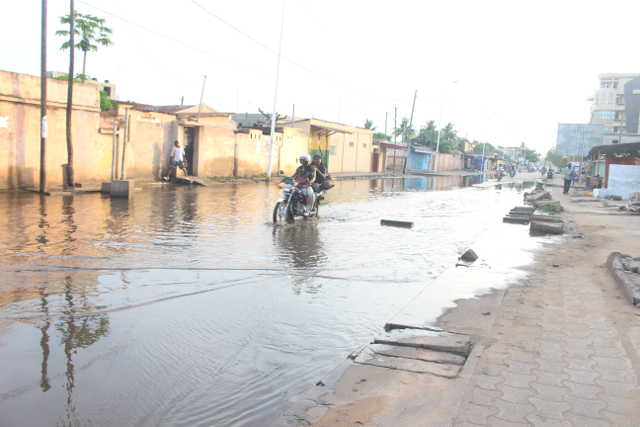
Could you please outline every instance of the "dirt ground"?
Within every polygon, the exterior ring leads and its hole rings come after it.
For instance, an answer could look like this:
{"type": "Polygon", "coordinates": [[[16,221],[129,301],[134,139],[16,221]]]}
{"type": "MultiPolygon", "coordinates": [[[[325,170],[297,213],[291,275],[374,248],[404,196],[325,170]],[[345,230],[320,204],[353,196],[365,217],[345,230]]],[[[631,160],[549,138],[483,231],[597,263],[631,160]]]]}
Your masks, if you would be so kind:
{"type": "Polygon", "coordinates": [[[450,379],[361,365],[352,365],[338,381],[335,390],[319,399],[319,404],[304,416],[304,425],[325,426],[488,426],[564,425],[639,426],[640,413],[640,311],[626,300],[605,266],[606,257],[613,251],[640,256],[640,216],[630,216],[602,203],[562,194],[560,188],[553,188],[553,197],[564,205],[571,232],[558,243],[549,244],[528,268],[528,276],[508,288],[479,298],[457,301],[457,307],[440,316],[439,325],[447,330],[455,330],[473,335],[475,346],[458,378],[450,379]]]}

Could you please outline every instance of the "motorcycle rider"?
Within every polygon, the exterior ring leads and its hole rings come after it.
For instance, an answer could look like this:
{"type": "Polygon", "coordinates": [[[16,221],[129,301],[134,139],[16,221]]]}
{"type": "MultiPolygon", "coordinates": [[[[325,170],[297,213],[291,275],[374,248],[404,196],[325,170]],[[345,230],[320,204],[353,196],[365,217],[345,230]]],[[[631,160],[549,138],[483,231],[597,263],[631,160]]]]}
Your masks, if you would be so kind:
{"type": "Polygon", "coordinates": [[[316,168],[309,163],[309,157],[306,153],[299,156],[300,165],[296,170],[293,176],[293,179],[305,197],[305,216],[308,216],[312,209],[315,201],[315,193],[312,185],[316,180],[316,168]]]}

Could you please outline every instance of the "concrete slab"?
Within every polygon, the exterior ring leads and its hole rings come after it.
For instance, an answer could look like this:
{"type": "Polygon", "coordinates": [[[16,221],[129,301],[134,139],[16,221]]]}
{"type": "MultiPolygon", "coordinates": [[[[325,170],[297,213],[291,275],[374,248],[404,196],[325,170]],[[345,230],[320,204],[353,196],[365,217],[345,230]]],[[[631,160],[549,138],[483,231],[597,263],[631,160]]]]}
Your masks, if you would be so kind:
{"type": "Polygon", "coordinates": [[[363,352],[356,358],[355,363],[389,369],[421,374],[428,374],[448,378],[453,378],[457,377],[461,369],[460,365],[444,364],[427,362],[419,360],[396,357],[390,357],[368,352],[363,352]]]}
{"type": "Polygon", "coordinates": [[[393,357],[397,357],[409,359],[413,359],[427,362],[458,365],[464,365],[466,358],[460,355],[443,352],[439,352],[431,350],[404,346],[392,346],[377,344],[371,344],[368,349],[374,353],[382,356],[393,357]]]}
{"type": "Polygon", "coordinates": [[[616,282],[622,289],[628,300],[635,306],[640,307],[640,258],[633,258],[630,256],[622,254],[618,252],[614,252],[609,255],[606,264],[608,269],[613,276],[616,282]]]}
{"type": "Polygon", "coordinates": [[[469,337],[465,335],[453,334],[435,334],[433,335],[426,335],[397,339],[390,338],[380,339],[375,339],[372,344],[383,344],[397,346],[402,346],[418,348],[461,355],[465,357],[470,353],[472,347],[472,343],[469,337]]]}

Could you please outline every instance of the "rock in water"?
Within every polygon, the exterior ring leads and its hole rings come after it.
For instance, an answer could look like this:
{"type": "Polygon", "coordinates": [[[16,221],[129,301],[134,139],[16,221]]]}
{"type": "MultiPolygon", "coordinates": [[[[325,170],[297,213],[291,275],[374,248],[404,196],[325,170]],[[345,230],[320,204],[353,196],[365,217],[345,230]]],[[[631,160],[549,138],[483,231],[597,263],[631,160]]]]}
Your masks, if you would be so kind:
{"type": "Polygon", "coordinates": [[[471,249],[467,249],[462,255],[459,259],[465,261],[469,262],[473,262],[477,260],[478,259],[478,255],[471,249]]]}

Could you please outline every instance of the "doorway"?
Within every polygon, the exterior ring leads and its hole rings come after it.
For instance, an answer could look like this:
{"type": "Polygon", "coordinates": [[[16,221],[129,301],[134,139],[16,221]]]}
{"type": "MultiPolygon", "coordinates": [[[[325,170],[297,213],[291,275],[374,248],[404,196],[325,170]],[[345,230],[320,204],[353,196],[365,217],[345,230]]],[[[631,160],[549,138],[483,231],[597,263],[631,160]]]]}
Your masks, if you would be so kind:
{"type": "Polygon", "coordinates": [[[184,130],[185,168],[189,176],[197,176],[196,158],[197,148],[197,135],[198,127],[185,127],[184,130]]]}

